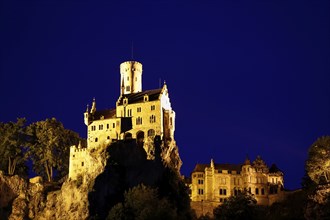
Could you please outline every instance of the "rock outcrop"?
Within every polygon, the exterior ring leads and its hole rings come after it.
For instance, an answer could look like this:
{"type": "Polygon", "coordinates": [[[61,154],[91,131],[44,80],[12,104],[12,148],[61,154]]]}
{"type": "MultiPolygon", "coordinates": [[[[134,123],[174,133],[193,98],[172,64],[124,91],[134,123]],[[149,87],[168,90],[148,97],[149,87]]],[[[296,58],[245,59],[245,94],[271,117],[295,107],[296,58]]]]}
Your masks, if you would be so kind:
{"type": "Polygon", "coordinates": [[[86,173],[80,174],[76,180],[67,179],[61,186],[43,182],[41,177],[36,177],[27,181],[17,176],[6,176],[0,170],[0,219],[22,220],[25,219],[47,220],[64,219],[68,220],[87,219],[93,216],[98,216],[99,219],[104,219],[111,208],[122,199],[124,191],[132,187],[142,183],[147,185],[168,188],[170,184],[164,184],[164,178],[168,177],[172,171],[178,177],[180,167],[182,163],[178,153],[177,147],[169,145],[163,146],[161,140],[156,140],[155,145],[155,156],[154,160],[147,160],[147,156],[142,146],[137,146],[135,140],[116,142],[107,147],[106,146],[95,149],[90,149],[88,155],[93,162],[93,167],[86,173]]]}

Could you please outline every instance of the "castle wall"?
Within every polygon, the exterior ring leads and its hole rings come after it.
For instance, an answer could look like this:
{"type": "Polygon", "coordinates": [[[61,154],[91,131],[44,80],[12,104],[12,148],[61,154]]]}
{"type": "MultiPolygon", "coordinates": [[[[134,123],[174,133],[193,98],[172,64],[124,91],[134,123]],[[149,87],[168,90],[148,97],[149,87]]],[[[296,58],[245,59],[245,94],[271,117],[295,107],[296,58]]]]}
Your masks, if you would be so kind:
{"type": "Polygon", "coordinates": [[[107,119],[92,121],[88,127],[87,128],[88,136],[87,134],[87,139],[88,147],[95,147],[111,143],[112,141],[118,139],[120,135],[121,126],[120,119],[116,119],[115,117],[114,119],[110,118],[112,119],[107,119]]]}

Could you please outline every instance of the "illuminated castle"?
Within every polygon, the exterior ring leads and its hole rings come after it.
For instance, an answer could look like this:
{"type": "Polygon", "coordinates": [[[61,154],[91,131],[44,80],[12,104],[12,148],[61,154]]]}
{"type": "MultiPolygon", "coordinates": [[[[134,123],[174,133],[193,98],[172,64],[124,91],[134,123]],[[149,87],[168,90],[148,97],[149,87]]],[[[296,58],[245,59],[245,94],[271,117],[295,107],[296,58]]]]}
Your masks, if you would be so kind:
{"type": "Polygon", "coordinates": [[[274,164],[269,168],[259,155],[252,163],[247,158],[243,164],[216,164],[211,160],[210,164],[197,164],[191,175],[191,181],[190,185],[191,195],[190,194],[192,208],[194,208],[199,215],[206,214],[207,212],[212,213],[213,209],[227,200],[231,196],[236,195],[245,190],[253,194],[259,205],[270,205],[275,202],[279,201],[284,198],[285,194],[284,189],[284,185],[283,172],[274,164]]]}
{"type": "MultiPolygon", "coordinates": [[[[147,154],[148,159],[154,159],[153,138],[158,134],[165,143],[171,148],[177,147],[174,140],[175,122],[175,113],[172,109],[166,84],[163,85],[162,88],[142,91],[142,64],[136,61],[127,61],[120,64],[120,95],[116,103],[116,107],[111,109],[101,110],[97,110],[95,98],[93,101],[91,108],[87,107],[84,117],[84,121],[87,127],[87,148],[72,146],[70,149],[70,157],[69,178],[75,179],[77,175],[87,170],[93,165],[89,159],[87,151],[108,145],[114,141],[132,139],[136,139],[138,145],[143,146],[147,154]]],[[[172,151],[169,148],[168,152],[172,151]]]]}

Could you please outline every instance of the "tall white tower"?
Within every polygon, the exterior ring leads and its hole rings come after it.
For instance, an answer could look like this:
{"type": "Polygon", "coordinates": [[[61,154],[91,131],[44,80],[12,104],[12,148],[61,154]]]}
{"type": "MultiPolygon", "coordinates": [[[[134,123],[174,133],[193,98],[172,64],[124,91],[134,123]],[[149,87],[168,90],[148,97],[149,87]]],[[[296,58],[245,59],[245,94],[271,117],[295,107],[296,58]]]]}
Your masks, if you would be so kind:
{"type": "Polygon", "coordinates": [[[121,63],[120,67],[121,81],[120,80],[121,86],[120,84],[121,90],[121,95],[125,94],[129,94],[133,93],[142,92],[142,64],[136,61],[127,61],[122,63],[121,63]]]}

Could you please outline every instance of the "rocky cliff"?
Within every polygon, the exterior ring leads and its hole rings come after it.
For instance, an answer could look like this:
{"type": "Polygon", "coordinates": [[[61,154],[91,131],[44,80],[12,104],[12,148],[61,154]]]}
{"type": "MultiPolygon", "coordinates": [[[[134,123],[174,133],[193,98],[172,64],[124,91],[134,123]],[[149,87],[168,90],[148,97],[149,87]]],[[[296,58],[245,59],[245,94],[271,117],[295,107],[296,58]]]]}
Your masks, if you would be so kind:
{"type": "MultiPolygon", "coordinates": [[[[5,176],[0,170],[0,213],[1,219],[45,219],[49,220],[56,219],[86,219],[92,216],[100,219],[104,219],[112,206],[119,202],[122,198],[124,191],[141,183],[160,188],[162,193],[169,190],[178,192],[180,188],[184,190],[182,186],[178,182],[168,181],[169,178],[178,176],[180,167],[182,163],[178,153],[177,147],[170,145],[164,146],[160,140],[155,141],[155,160],[147,160],[147,156],[143,148],[136,145],[135,140],[123,142],[116,142],[107,147],[102,147],[90,151],[90,156],[94,162],[93,170],[81,175],[75,180],[68,179],[60,186],[43,182],[41,177],[37,177],[26,181],[17,176],[5,176]]],[[[186,198],[189,204],[189,198],[172,193],[173,199],[178,201],[178,206],[183,206],[184,202],[179,201],[186,198]]]]}

